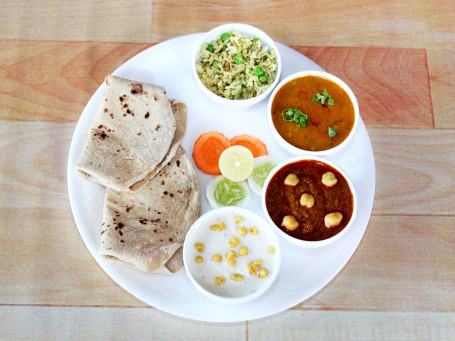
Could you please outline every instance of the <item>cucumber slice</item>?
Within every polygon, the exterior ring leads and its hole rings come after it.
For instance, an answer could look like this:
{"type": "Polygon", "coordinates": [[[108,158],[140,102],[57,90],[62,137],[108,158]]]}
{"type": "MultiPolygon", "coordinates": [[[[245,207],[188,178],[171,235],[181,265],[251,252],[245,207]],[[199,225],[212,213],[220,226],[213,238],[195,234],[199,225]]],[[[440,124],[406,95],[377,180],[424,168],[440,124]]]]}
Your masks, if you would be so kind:
{"type": "Polygon", "coordinates": [[[272,157],[268,156],[262,156],[254,159],[255,163],[252,174],[248,177],[248,184],[250,188],[256,195],[261,196],[263,188],[264,183],[267,177],[271,171],[278,163],[272,157]]]}
{"type": "Polygon", "coordinates": [[[212,208],[227,206],[237,206],[244,207],[248,205],[250,198],[250,191],[246,181],[236,182],[230,181],[225,177],[221,175],[211,180],[207,185],[206,192],[206,196],[209,203],[212,208]]]}

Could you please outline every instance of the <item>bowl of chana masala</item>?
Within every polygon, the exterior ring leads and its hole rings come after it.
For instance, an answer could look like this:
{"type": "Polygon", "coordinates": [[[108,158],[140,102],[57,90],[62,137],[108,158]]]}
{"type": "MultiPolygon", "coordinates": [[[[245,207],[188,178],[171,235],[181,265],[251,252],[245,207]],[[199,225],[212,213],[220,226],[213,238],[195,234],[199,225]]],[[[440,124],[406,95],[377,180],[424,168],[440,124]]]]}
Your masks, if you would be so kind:
{"type": "Polygon", "coordinates": [[[268,176],[264,185],[265,190],[262,196],[262,204],[265,217],[278,233],[295,244],[306,247],[318,247],[332,243],[348,231],[355,219],[357,212],[357,198],[354,186],[344,171],[338,166],[320,157],[300,157],[292,158],[279,164],[268,176]]]}
{"type": "Polygon", "coordinates": [[[278,84],[271,95],[268,106],[268,115],[269,125],[274,136],[285,149],[294,154],[308,153],[312,155],[325,155],[337,152],[347,145],[355,133],[359,119],[359,109],[357,100],[354,94],[347,84],[337,77],[329,73],[318,71],[304,71],[290,75],[278,84]]]}

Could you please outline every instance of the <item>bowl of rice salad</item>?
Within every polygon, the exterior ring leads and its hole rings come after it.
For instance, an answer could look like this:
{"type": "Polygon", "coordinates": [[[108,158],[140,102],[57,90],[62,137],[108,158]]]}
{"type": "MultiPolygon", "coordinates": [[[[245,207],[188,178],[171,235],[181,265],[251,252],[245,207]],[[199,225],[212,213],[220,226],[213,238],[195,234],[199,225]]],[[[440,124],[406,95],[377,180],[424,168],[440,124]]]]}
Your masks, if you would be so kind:
{"type": "Polygon", "coordinates": [[[239,108],[254,105],[267,97],[278,83],[281,75],[281,58],[278,50],[274,42],[266,33],[255,27],[246,24],[230,23],[215,28],[208,32],[198,44],[194,53],[192,67],[196,81],[204,93],[217,103],[239,108]]]}

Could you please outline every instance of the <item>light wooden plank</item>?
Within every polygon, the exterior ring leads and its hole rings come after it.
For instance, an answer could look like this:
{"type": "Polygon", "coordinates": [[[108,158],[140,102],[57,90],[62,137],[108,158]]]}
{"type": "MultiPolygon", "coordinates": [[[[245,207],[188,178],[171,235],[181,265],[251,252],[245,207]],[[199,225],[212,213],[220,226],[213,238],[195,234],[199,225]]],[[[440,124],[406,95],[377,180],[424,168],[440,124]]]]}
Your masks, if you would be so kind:
{"type": "Polygon", "coordinates": [[[427,215],[455,215],[455,157],[455,130],[416,130],[394,129],[370,129],[369,131],[376,162],[376,186],[375,203],[372,211],[376,214],[404,214],[427,215]]]}
{"type": "Polygon", "coordinates": [[[372,216],[365,234],[358,248],[349,262],[333,281],[311,298],[298,305],[293,309],[338,310],[396,312],[448,312],[455,313],[455,238],[454,233],[455,217],[405,216],[372,216]]]}
{"type": "Polygon", "coordinates": [[[372,127],[409,127],[420,128],[433,126],[433,116],[427,63],[425,49],[379,48],[343,47],[296,47],[296,50],[313,60],[327,71],[334,74],[344,80],[351,88],[356,95],[359,105],[361,115],[367,126],[372,127]]]}
{"type": "Polygon", "coordinates": [[[136,54],[150,46],[145,44],[103,43],[75,42],[48,42],[32,41],[0,40],[0,59],[2,63],[0,70],[0,81],[2,85],[0,89],[0,119],[23,120],[70,121],[77,120],[88,101],[98,87],[102,84],[104,77],[136,54]]]}
{"type": "Polygon", "coordinates": [[[52,307],[30,306],[0,306],[0,329],[3,340],[154,340],[212,340],[216,341],[229,340],[247,340],[246,323],[242,322],[229,324],[217,323],[203,323],[176,317],[151,308],[113,308],[91,307],[52,307]]]}
{"type": "Polygon", "coordinates": [[[275,317],[249,322],[249,341],[264,340],[376,340],[453,340],[455,336],[455,313],[404,313],[360,311],[356,312],[308,311],[303,312],[290,310],[275,317]]]}
{"type": "Polygon", "coordinates": [[[455,92],[455,49],[429,49],[427,51],[433,103],[435,120],[435,126],[439,128],[455,128],[455,101],[452,99],[455,92]]]}
{"type": "Polygon", "coordinates": [[[0,18],[0,38],[9,39],[53,40],[74,41],[99,41],[132,42],[150,42],[152,23],[152,15],[153,1],[143,0],[137,0],[133,3],[116,0],[97,2],[89,0],[72,1],[68,0],[58,1],[36,0],[32,1],[22,0],[17,1],[10,0],[1,2],[0,8],[2,14],[0,18]]]}
{"type": "MultiPolygon", "coordinates": [[[[1,231],[0,236],[1,246],[0,255],[0,304],[33,304],[66,305],[121,306],[147,306],[140,301],[118,286],[97,264],[83,242],[75,225],[69,207],[57,209],[43,207],[29,208],[2,208],[0,210],[1,231]]],[[[43,204],[47,198],[43,197],[43,204]]]]}
{"type": "Polygon", "coordinates": [[[429,2],[414,0],[403,2],[392,0],[381,1],[369,0],[360,2],[356,1],[300,1],[292,0],[263,2],[251,0],[237,1],[219,1],[215,3],[208,0],[201,1],[155,0],[153,15],[153,27],[152,42],[160,42],[178,36],[191,33],[207,31],[214,27],[227,22],[245,22],[261,28],[275,39],[287,45],[298,46],[374,46],[426,48],[433,47],[455,47],[455,25],[452,14],[455,10],[454,1],[438,0],[429,2]],[[185,16],[185,21],[179,20],[183,12],[185,16]]]}

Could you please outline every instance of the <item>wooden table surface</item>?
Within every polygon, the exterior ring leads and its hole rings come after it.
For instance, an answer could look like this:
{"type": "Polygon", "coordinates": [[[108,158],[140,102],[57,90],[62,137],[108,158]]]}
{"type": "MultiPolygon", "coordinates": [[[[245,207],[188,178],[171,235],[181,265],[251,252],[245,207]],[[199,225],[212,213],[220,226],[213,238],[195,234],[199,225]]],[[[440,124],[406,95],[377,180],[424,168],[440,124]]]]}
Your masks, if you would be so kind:
{"type": "Polygon", "coordinates": [[[199,340],[320,339],[455,339],[455,2],[446,0],[324,1],[193,1],[92,1],[4,0],[0,4],[0,339],[7,339],[195,339],[199,340]],[[141,302],[116,284],[97,264],[80,237],[69,205],[66,177],[67,158],[72,135],[84,107],[105,76],[144,49],[174,37],[205,31],[226,22],[243,22],[262,28],[276,40],[295,49],[345,81],[356,93],[373,148],[376,166],[376,191],[372,215],[362,242],[347,265],[329,285],[307,300],[284,312],[262,319],[237,323],[202,323],[173,316],[141,302]]]}

